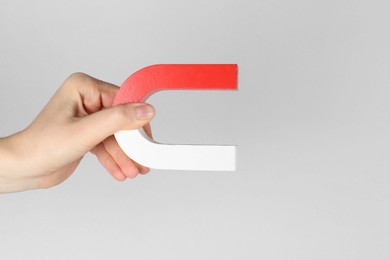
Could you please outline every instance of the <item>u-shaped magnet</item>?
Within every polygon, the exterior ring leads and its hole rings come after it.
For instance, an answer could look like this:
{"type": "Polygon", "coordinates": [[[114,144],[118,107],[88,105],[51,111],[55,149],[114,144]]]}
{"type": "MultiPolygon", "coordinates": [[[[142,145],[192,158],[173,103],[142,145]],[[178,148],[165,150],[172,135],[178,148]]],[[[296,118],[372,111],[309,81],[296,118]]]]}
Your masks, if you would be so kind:
{"type": "MultiPolygon", "coordinates": [[[[165,90],[237,90],[237,80],[238,66],[235,64],[163,64],[161,65],[154,65],[146,67],[134,73],[123,83],[116,96],[113,105],[122,104],[132,102],[145,102],[149,96],[158,91],[165,90]]],[[[143,129],[135,130],[123,130],[115,133],[115,137],[119,145],[124,152],[128,156],[138,163],[151,168],[158,169],[187,170],[216,171],[234,171],[236,167],[236,147],[228,145],[187,145],[165,144],[158,143],[147,136],[143,129]]]]}

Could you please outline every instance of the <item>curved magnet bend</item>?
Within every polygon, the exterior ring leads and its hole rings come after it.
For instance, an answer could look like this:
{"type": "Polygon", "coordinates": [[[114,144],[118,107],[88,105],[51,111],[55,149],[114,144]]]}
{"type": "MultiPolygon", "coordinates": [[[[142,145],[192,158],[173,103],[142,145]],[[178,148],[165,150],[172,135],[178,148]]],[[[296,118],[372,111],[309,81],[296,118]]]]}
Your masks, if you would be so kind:
{"type": "MultiPolygon", "coordinates": [[[[154,65],[146,67],[134,73],[123,83],[116,96],[113,105],[122,104],[132,102],[145,102],[150,95],[161,90],[237,90],[237,76],[238,68],[236,64],[176,64],[174,65],[154,65]]],[[[236,163],[236,146],[206,145],[181,145],[161,144],[156,142],[147,136],[143,129],[137,130],[125,130],[115,133],[115,137],[118,143],[125,154],[140,164],[156,169],[220,171],[234,171],[236,163]]]]}

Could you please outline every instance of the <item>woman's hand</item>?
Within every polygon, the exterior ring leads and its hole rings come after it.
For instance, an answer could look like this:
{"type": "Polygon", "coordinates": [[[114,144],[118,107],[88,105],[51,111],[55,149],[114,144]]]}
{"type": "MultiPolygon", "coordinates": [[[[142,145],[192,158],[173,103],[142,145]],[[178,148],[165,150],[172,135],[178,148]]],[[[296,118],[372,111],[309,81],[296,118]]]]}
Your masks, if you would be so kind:
{"type": "Polygon", "coordinates": [[[82,73],[75,73],[68,78],[33,122],[24,130],[11,136],[0,139],[0,192],[10,192],[41,188],[49,188],[62,182],[72,174],[85,154],[90,151],[95,154],[100,162],[115,179],[119,181],[135,177],[138,173],[145,174],[149,169],[136,163],[126,156],[117,143],[113,135],[117,131],[127,129],[136,129],[144,126],[146,132],[151,135],[149,122],[153,117],[155,112],[153,107],[144,103],[132,103],[111,107],[118,87],[114,85],[98,80],[82,73]]]}

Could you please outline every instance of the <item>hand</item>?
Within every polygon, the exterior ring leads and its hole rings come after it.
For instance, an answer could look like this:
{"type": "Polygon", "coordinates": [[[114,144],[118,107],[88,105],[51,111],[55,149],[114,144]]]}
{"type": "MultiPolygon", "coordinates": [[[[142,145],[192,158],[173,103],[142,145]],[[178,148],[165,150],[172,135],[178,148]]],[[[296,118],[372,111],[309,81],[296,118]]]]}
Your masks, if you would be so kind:
{"type": "Polygon", "coordinates": [[[100,162],[115,179],[119,181],[135,177],[138,173],[145,174],[149,169],[136,163],[126,156],[117,143],[113,135],[117,131],[127,129],[136,129],[144,126],[146,133],[151,134],[149,122],[154,116],[154,108],[148,104],[140,103],[132,103],[111,107],[118,87],[81,73],[75,73],[67,79],[34,121],[24,130],[11,136],[0,139],[0,192],[10,192],[41,188],[48,188],[63,182],[73,173],[83,156],[89,151],[95,154],[100,162]]]}

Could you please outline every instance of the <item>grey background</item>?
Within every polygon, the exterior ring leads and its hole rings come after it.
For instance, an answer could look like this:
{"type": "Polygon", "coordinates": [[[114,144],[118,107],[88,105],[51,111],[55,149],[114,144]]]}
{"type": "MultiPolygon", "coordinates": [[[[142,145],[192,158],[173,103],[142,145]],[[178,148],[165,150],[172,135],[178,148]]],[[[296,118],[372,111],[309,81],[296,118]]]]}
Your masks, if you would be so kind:
{"type": "Polygon", "coordinates": [[[26,127],[34,118],[68,75],[76,71],[82,71],[96,77],[119,85],[133,72],[147,65],[159,63],[239,63],[239,92],[162,92],[149,98],[158,113],[153,123],[155,139],[161,142],[186,143],[238,144],[238,170],[234,173],[154,171],[148,175],[121,183],[115,182],[103,169],[91,154],[86,157],[74,175],[63,184],[49,190],[0,195],[0,259],[390,259],[390,230],[389,95],[390,71],[389,1],[289,1],[166,0],[162,1],[36,1],[0,0],[0,135],[5,136],[26,127]]]}

